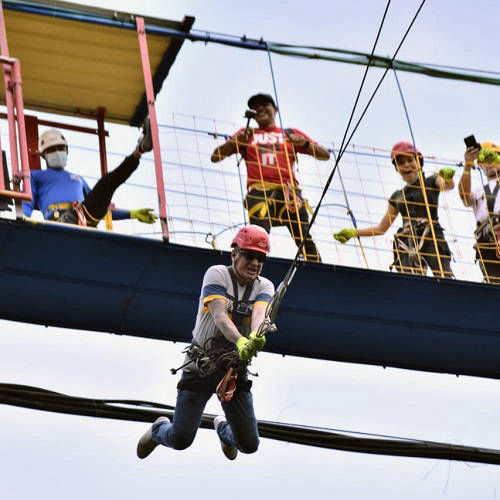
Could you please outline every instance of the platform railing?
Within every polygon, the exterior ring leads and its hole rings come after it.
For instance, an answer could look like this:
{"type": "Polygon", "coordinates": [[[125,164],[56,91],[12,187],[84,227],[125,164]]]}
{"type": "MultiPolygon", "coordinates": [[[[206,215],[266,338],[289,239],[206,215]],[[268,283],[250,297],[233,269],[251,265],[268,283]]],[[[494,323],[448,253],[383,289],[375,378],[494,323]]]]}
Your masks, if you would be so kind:
{"type": "Polygon", "coordinates": [[[3,66],[8,124],[10,152],[12,175],[13,190],[7,189],[2,155],[0,155],[0,196],[7,198],[12,198],[19,201],[31,201],[32,198],[25,123],[20,62],[16,59],[8,57],[0,56],[0,62],[3,66]]]}
{"type": "MultiPolygon", "coordinates": [[[[168,122],[159,124],[161,149],[163,153],[162,172],[166,180],[164,189],[170,242],[218,250],[229,250],[232,238],[238,229],[245,224],[244,198],[246,194],[246,172],[244,161],[237,167],[237,156],[232,156],[218,163],[212,163],[210,157],[214,149],[238,129],[238,125],[210,119],[176,114],[168,122]]],[[[368,227],[377,224],[386,212],[389,198],[394,191],[402,188],[404,184],[391,162],[389,149],[355,145],[349,147],[340,163],[311,232],[324,264],[343,265],[375,270],[397,272],[391,266],[394,260],[393,237],[402,224],[400,215],[385,234],[374,237],[354,238],[343,245],[333,239],[333,234],[343,228],[368,227]]],[[[475,262],[474,235],[476,224],[472,210],[463,206],[456,186],[453,190],[441,193],[439,199],[439,219],[452,254],[451,266],[456,278],[478,282],[483,280],[479,265],[475,262]]],[[[156,191],[154,159],[145,154],[137,171],[116,193],[113,201],[116,206],[123,208],[135,208],[152,206],[156,191]]],[[[316,207],[326,180],[334,164],[334,160],[322,161],[303,155],[298,155],[297,175],[304,197],[312,208],[316,207]]],[[[99,178],[91,167],[98,157],[98,149],[72,141],[70,154],[72,171],[83,175],[91,186],[99,178]]],[[[271,232],[272,256],[290,258],[295,257],[296,247],[286,227],[272,227],[271,232]]],[[[132,221],[121,221],[115,224],[114,231],[148,238],[163,239],[163,232],[159,222],[151,226],[132,221]]],[[[425,156],[424,174],[428,177],[447,165],[456,169],[455,185],[463,171],[459,160],[425,156]]],[[[108,160],[111,165],[118,164],[126,153],[108,150],[108,160]]],[[[338,148],[334,141],[320,140],[334,154],[338,154],[338,148]]],[[[472,172],[473,185],[482,186],[479,170],[472,172]]]]}

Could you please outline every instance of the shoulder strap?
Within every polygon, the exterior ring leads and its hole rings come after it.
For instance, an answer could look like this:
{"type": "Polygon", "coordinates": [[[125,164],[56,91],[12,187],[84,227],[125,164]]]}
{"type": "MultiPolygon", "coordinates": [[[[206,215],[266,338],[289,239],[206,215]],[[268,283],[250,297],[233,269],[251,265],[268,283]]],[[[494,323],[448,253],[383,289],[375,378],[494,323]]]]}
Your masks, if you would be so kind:
{"type": "Polygon", "coordinates": [[[227,266],[227,268],[232,280],[234,295],[234,300],[232,316],[232,320],[235,326],[239,327],[242,323],[244,318],[243,314],[239,312],[239,307],[240,303],[247,304],[255,282],[253,279],[246,287],[241,301],[239,300],[238,295],[238,284],[236,276],[231,266],[227,266]]]}
{"type": "Polygon", "coordinates": [[[238,296],[238,285],[236,276],[232,268],[232,266],[226,266],[232,280],[233,287],[234,297],[236,303],[239,301],[238,296]]]}
{"type": "Polygon", "coordinates": [[[491,213],[493,212],[496,199],[499,189],[500,185],[497,183],[493,192],[491,192],[491,190],[489,186],[489,184],[484,185],[484,190],[486,195],[488,212],[491,213]]]}

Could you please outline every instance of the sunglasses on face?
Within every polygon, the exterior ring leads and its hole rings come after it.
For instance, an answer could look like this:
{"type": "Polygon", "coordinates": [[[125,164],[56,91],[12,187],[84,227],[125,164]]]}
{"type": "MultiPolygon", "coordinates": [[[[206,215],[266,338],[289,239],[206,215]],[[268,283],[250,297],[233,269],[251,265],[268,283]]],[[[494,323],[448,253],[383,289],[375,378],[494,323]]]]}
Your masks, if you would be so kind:
{"type": "Polygon", "coordinates": [[[259,263],[264,263],[266,259],[266,255],[263,253],[251,250],[249,250],[239,249],[238,251],[240,255],[241,255],[250,261],[254,259],[257,259],[259,263]]]}

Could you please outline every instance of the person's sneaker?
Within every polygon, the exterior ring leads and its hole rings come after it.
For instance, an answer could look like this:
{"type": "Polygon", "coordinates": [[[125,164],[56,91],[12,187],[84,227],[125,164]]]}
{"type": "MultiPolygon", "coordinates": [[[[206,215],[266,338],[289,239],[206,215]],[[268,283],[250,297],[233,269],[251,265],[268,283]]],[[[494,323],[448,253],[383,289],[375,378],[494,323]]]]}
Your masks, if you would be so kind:
{"type": "Polygon", "coordinates": [[[217,431],[219,426],[226,421],[225,417],[221,415],[215,417],[213,423],[221,444],[221,447],[224,454],[229,460],[235,460],[238,454],[238,450],[235,446],[227,444],[221,440],[217,431]]]}
{"type": "Polygon", "coordinates": [[[138,141],[138,147],[142,154],[144,153],[152,151],[153,147],[151,128],[149,117],[146,117],[143,123],[142,128],[142,133],[138,141]]]}
{"type": "MultiPolygon", "coordinates": [[[[145,458],[151,454],[158,444],[153,440],[152,433],[152,426],[150,426],[146,432],[141,436],[137,445],[137,456],[141,459],[145,458]]],[[[170,423],[170,419],[164,416],[160,416],[155,422],[155,423],[164,421],[170,423]]]]}

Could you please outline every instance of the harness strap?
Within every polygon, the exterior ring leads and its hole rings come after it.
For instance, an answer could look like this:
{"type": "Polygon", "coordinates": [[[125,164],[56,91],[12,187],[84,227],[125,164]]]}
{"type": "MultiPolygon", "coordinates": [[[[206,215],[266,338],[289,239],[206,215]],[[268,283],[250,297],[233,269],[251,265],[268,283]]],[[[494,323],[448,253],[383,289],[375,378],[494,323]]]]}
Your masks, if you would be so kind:
{"type": "MultiPolygon", "coordinates": [[[[412,235],[410,225],[404,227],[402,231],[395,234],[396,239],[402,248],[407,251],[411,255],[416,253],[421,250],[430,231],[430,225],[426,219],[425,221],[425,225],[421,235],[415,234],[414,236],[412,235]],[[409,240],[409,244],[407,244],[399,238],[402,237],[409,240]]],[[[414,233],[417,233],[417,228],[414,224],[413,229],[414,233]]]]}
{"type": "Polygon", "coordinates": [[[233,368],[229,367],[226,373],[217,386],[216,392],[218,399],[222,402],[226,402],[231,401],[232,398],[236,389],[236,382],[238,375],[237,373],[233,373],[233,368]]]}
{"type": "Polygon", "coordinates": [[[228,271],[231,277],[233,286],[234,294],[234,300],[232,316],[232,320],[237,328],[242,325],[245,315],[239,312],[240,304],[248,305],[249,298],[253,288],[255,280],[252,280],[246,287],[241,301],[239,300],[238,295],[238,284],[236,276],[231,266],[227,266],[228,271]]]}
{"type": "Polygon", "coordinates": [[[82,203],[78,201],[71,202],[67,202],[52,204],[47,207],[46,216],[52,210],[56,215],[56,219],[59,218],[58,210],[72,210],[75,212],[79,226],[86,227],[87,225],[87,221],[82,207],[82,203]]]}
{"type": "MultiPolygon", "coordinates": [[[[283,183],[275,183],[267,181],[257,181],[251,183],[248,187],[248,191],[254,190],[254,189],[263,191],[264,190],[275,190],[279,189],[279,190],[283,189],[283,183]]],[[[290,184],[296,190],[299,186],[293,180],[287,184],[290,184]]]]}
{"type": "Polygon", "coordinates": [[[493,213],[495,203],[496,199],[500,186],[498,183],[497,183],[493,192],[491,192],[491,190],[489,186],[489,184],[484,185],[484,190],[486,195],[487,203],[487,208],[489,213],[493,213]]]}
{"type": "Polygon", "coordinates": [[[58,203],[52,204],[47,207],[46,214],[50,211],[53,211],[59,209],[69,209],[73,208],[73,203],[71,202],[66,202],[62,203],[58,203]]]}

